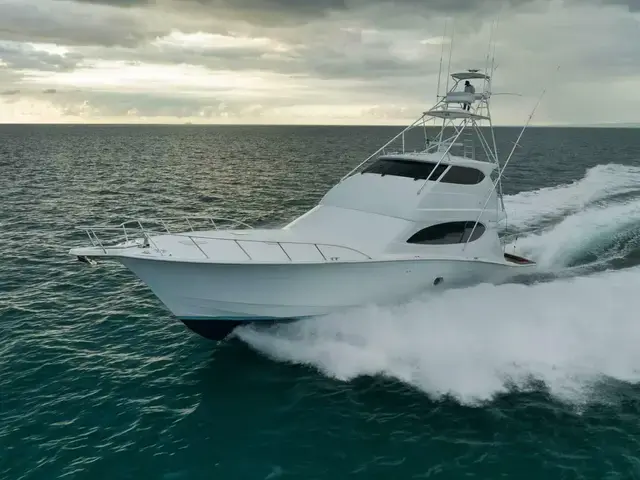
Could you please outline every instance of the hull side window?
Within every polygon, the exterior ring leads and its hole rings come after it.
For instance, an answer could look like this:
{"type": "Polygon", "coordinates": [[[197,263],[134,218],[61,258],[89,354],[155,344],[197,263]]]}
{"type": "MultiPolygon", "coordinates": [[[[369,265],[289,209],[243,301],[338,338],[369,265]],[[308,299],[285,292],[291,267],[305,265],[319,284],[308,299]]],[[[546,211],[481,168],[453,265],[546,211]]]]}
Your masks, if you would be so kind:
{"type": "Polygon", "coordinates": [[[466,185],[474,185],[480,183],[485,177],[484,173],[474,168],[457,166],[453,166],[444,176],[442,180],[443,183],[448,183],[466,185]]]}
{"type": "Polygon", "coordinates": [[[462,221],[460,222],[449,222],[430,226],[419,231],[412,235],[407,241],[407,243],[428,245],[440,245],[466,243],[469,238],[470,243],[480,238],[485,233],[485,226],[479,222],[474,229],[475,221],[462,221]],[[472,230],[474,235],[470,238],[472,230]]]}

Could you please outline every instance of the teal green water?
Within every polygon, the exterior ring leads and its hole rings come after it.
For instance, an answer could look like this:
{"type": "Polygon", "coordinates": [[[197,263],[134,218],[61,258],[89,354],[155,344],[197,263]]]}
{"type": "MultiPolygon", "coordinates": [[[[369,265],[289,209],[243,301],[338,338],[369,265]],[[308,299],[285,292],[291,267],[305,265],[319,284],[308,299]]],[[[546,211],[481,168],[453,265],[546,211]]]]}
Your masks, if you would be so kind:
{"type": "MultiPolygon", "coordinates": [[[[540,262],[541,272],[502,286],[485,285],[418,298],[394,308],[369,306],[357,311],[263,330],[239,329],[231,340],[218,345],[190,333],[131,273],[116,265],[87,266],[66,255],[69,247],[87,242],[73,227],[78,224],[114,222],[137,216],[216,215],[239,217],[258,225],[282,225],[315,204],[326,189],[398,129],[361,127],[145,127],[1,126],[0,139],[0,479],[177,479],[475,478],[640,479],[640,135],[634,129],[530,129],[505,177],[510,231],[521,233],[517,247],[540,262]]],[[[507,151],[518,130],[498,129],[501,150],[507,151]]]]}

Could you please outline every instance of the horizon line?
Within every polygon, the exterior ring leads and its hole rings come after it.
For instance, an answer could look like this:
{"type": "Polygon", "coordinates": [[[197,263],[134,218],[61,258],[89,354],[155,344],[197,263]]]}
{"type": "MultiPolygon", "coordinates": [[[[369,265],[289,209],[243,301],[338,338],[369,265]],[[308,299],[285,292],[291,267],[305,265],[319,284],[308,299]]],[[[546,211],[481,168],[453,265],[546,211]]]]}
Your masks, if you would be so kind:
{"type": "MultiPolygon", "coordinates": [[[[405,127],[410,124],[404,123],[391,123],[387,124],[377,123],[350,124],[328,123],[197,123],[187,121],[183,122],[88,122],[84,123],[78,122],[0,122],[0,127],[5,126],[130,126],[187,126],[210,127],[330,127],[405,127]]],[[[527,128],[640,128],[640,123],[612,122],[614,123],[574,124],[529,124],[527,128]]],[[[493,124],[493,128],[522,128],[525,124],[493,124]]],[[[427,128],[442,128],[437,125],[428,125],[427,128]]],[[[485,125],[480,128],[488,128],[490,125],[485,125]]]]}

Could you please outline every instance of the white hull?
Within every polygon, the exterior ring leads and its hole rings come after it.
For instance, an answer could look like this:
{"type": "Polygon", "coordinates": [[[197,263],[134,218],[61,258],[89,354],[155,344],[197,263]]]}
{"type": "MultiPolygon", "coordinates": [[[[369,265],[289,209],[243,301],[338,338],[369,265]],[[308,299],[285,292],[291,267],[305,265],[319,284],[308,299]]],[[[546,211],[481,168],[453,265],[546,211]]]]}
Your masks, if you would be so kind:
{"type": "Polygon", "coordinates": [[[197,322],[226,322],[227,328],[217,324],[215,337],[222,338],[239,324],[265,320],[290,320],[322,315],[358,306],[375,303],[381,304],[397,302],[422,292],[486,282],[501,282],[529,267],[472,260],[401,260],[336,263],[302,264],[214,264],[119,257],[120,261],[144,282],[175,316],[192,327],[197,322]]]}

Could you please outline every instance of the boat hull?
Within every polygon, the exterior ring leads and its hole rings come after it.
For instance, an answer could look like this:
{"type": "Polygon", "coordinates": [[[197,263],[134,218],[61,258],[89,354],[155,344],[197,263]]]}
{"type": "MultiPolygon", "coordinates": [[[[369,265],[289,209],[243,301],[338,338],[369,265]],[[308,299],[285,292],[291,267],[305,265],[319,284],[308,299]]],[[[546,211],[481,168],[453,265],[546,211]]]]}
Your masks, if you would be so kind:
{"type": "Polygon", "coordinates": [[[287,320],[281,319],[265,319],[257,320],[254,318],[246,318],[242,319],[236,318],[181,318],[182,323],[191,331],[207,339],[215,341],[221,341],[228,337],[237,327],[257,322],[262,325],[273,325],[277,323],[296,320],[294,319],[287,320]]]}
{"type": "Polygon", "coordinates": [[[274,323],[324,315],[368,304],[385,304],[399,302],[425,291],[472,285],[484,282],[495,283],[504,281],[511,276],[519,274],[528,267],[470,260],[451,260],[427,259],[337,263],[245,264],[222,264],[168,261],[122,257],[117,259],[142,280],[174,315],[193,331],[204,337],[215,340],[225,338],[238,326],[255,322],[274,323]]]}

